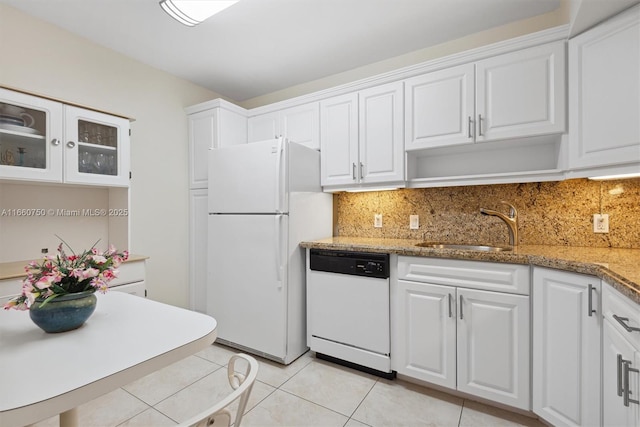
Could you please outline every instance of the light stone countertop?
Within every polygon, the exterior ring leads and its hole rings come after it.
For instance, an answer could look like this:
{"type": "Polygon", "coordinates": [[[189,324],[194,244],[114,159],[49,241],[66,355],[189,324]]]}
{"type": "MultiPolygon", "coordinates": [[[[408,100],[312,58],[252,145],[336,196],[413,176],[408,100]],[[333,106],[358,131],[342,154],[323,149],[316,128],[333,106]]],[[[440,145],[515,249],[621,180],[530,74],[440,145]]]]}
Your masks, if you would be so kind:
{"type": "Polygon", "coordinates": [[[300,246],[306,248],[386,253],[410,256],[415,256],[523,264],[546,267],[599,277],[636,303],[640,305],[640,249],[601,248],[535,245],[520,245],[512,251],[492,252],[453,249],[425,248],[416,246],[422,240],[349,237],[333,237],[314,241],[301,242],[300,246]]]}
{"type": "MultiPolygon", "coordinates": [[[[0,280],[21,278],[26,276],[25,267],[32,260],[22,260],[24,261],[19,261],[0,263],[0,280]]],[[[130,254],[129,259],[125,262],[131,262],[144,260],[150,257],[142,255],[130,254]]]]}

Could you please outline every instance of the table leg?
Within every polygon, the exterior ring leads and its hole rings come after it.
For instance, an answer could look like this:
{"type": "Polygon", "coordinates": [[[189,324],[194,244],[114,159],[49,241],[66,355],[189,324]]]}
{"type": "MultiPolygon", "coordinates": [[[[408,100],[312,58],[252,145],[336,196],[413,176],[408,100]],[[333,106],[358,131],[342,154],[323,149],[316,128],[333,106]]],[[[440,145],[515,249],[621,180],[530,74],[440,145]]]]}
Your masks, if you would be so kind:
{"type": "Polygon", "coordinates": [[[78,420],[78,413],[77,408],[73,408],[60,414],[59,417],[59,423],[60,427],[79,427],[78,420]]]}

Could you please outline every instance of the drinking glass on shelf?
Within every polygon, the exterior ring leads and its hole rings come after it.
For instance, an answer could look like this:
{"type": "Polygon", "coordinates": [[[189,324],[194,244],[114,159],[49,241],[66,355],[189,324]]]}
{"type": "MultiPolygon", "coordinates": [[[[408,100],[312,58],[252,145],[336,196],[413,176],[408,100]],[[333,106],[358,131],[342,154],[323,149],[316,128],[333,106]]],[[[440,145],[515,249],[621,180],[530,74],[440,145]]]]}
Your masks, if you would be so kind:
{"type": "Polygon", "coordinates": [[[107,172],[105,172],[109,175],[117,175],[117,167],[116,156],[115,154],[111,154],[107,156],[107,172]]]}
{"type": "Polygon", "coordinates": [[[92,158],[91,154],[87,151],[81,151],[80,153],[79,172],[89,173],[91,172],[92,164],[92,158]]]}
{"type": "Polygon", "coordinates": [[[95,157],[94,164],[96,168],[96,173],[103,174],[104,174],[106,167],[106,158],[105,154],[101,153],[99,153],[95,155],[95,157]]]}

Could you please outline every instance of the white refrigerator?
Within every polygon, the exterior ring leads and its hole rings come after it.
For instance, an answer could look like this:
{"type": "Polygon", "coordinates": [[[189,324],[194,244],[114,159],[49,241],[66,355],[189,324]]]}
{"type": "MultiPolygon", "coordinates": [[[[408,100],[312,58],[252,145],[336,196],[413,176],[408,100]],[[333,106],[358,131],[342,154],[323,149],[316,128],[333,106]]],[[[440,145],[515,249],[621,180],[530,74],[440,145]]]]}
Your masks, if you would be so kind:
{"type": "Polygon", "coordinates": [[[306,351],[306,298],[305,253],[299,246],[299,241],[320,239],[332,235],[332,195],[322,193],[320,183],[320,156],[318,151],[279,138],[272,140],[213,149],[209,153],[209,189],[207,313],[218,321],[218,342],[286,364],[290,363],[306,351]]]}

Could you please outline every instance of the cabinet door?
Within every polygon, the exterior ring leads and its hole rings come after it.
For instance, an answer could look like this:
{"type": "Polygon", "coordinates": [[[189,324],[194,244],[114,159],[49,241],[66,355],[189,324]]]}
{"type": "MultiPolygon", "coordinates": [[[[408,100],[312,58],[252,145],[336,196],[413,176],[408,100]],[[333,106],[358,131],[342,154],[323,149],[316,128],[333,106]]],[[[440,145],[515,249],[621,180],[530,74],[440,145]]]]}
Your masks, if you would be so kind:
{"type": "Polygon", "coordinates": [[[358,183],[357,169],[358,155],[358,93],[354,93],[323,100],[320,104],[321,134],[321,184],[325,186],[351,184],[358,183]]]}
{"type": "Polygon", "coordinates": [[[207,238],[208,216],[208,189],[190,190],[189,199],[190,216],[189,227],[189,281],[190,309],[206,314],[207,288],[207,253],[208,245],[207,238]]]}
{"type": "Polygon", "coordinates": [[[361,91],[359,95],[359,144],[360,148],[358,169],[361,182],[366,183],[384,183],[404,180],[403,116],[403,82],[396,82],[361,91]]]}
{"type": "Polygon", "coordinates": [[[476,63],[476,141],[485,141],[565,132],[565,46],[563,41],[551,44],[543,45],[493,57],[476,63]]]}
{"type": "Polygon", "coordinates": [[[11,179],[31,181],[54,182],[62,182],[62,140],[63,136],[62,119],[62,104],[60,103],[0,88],[0,179],[11,179]]]}
{"type": "Polygon", "coordinates": [[[640,113],[640,9],[637,7],[578,36],[569,42],[569,62],[570,66],[569,95],[570,120],[569,127],[569,168],[579,168],[640,162],[640,127],[639,122],[640,113]]]}
{"type": "Polygon", "coordinates": [[[600,342],[602,314],[600,309],[601,303],[600,280],[594,277],[541,268],[534,268],[533,319],[533,409],[536,414],[554,425],[579,426],[600,425],[600,342]]]}
{"type": "Polygon", "coordinates": [[[529,297],[525,296],[458,288],[457,359],[457,388],[461,391],[526,410],[530,410],[530,320],[529,297]]]}
{"type": "Polygon", "coordinates": [[[219,113],[219,109],[212,109],[189,115],[188,119],[189,133],[189,158],[190,162],[189,175],[190,182],[189,183],[191,189],[203,188],[207,188],[208,184],[208,151],[215,147],[215,136],[219,113]]]}
{"type": "Polygon", "coordinates": [[[248,118],[248,143],[273,139],[278,137],[281,135],[281,131],[279,121],[279,112],[272,112],[248,118]]]}
{"type": "Polygon", "coordinates": [[[68,183],[101,185],[126,187],[129,183],[130,162],[129,123],[127,119],[117,117],[76,107],[64,105],[65,120],[64,155],[64,181],[68,183]]]}
{"type": "Polygon", "coordinates": [[[447,387],[452,389],[456,389],[456,339],[455,288],[399,280],[393,293],[392,318],[392,368],[401,374],[447,387]]]}
{"type": "Polygon", "coordinates": [[[405,81],[405,150],[420,149],[474,142],[473,126],[474,116],[474,64],[466,64],[426,74],[405,81]]]}
{"type": "MultiPolygon", "coordinates": [[[[640,422],[640,405],[629,401],[629,406],[624,406],[624,364],[626,363],[633,369],[640,369],[640,355],[607,318],[603,325],[603,383],[602,387],[603,399],[603,426],[638,426],[640,422]]],[[[630,398],[636,400],[640,394],[640,375],[636,372],[629,372],[629,384],[630,398]]]]}
{"type": "Polygon", "coordinates": [[[316,102],[286,109],[280,112],[280,123],[283,135],[290,141],[295,142],[316,150],[320,150],[320,133],[319,124],[320,118],[319,107],[319,103],[316,102]]]}

